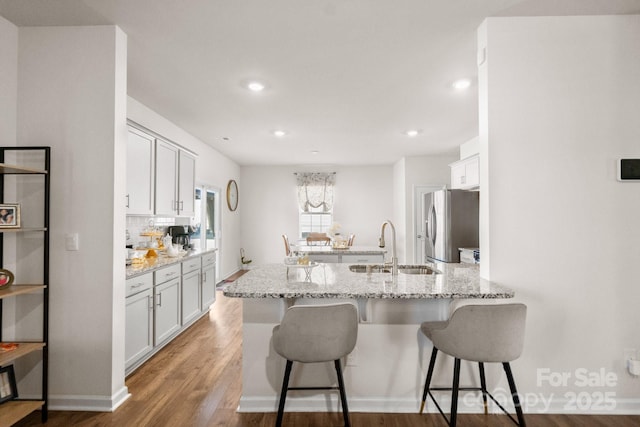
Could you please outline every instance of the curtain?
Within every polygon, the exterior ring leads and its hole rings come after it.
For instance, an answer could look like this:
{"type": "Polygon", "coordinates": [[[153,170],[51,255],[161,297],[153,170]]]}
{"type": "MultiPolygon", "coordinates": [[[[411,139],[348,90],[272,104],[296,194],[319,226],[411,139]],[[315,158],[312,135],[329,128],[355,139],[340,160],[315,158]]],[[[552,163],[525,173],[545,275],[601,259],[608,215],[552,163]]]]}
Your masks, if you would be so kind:
{"type": "Polygon", "coordinates": [[[318,173],[300,172],[295,174],[297,181],[297,188],[298,200],[300,208],[303,212],[309,212],[311,208],[322,208],[322,212],[331,212],[333,205],[333,199],[335,179],[335,173],[318,173]]]}

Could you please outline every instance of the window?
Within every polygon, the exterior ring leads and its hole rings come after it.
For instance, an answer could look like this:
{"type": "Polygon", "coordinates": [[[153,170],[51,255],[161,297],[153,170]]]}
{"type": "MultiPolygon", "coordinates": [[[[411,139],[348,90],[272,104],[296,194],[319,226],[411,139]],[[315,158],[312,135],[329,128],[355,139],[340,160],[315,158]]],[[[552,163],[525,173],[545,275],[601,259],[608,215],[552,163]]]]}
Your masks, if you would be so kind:
{"type": "Polygon", "coordinates": [[[332,219],[333,217],[332,212],[325,212],[323,208],[319,207],[320,208],[311,208],[306,212],[301,210],[299,213],[299,234],[301,238],[306,238],[310,232],[324,232],[326,233],[333,223],[332,219]]]}
{"type": "Polygon", "coordinates": [[[303,172],[296,173],[299,210],[299,236],[304,239],[311,232],[327,232],[332,223],[333,199],[333,191],[335,180],[335,173],[310,173],[303,172]]]}

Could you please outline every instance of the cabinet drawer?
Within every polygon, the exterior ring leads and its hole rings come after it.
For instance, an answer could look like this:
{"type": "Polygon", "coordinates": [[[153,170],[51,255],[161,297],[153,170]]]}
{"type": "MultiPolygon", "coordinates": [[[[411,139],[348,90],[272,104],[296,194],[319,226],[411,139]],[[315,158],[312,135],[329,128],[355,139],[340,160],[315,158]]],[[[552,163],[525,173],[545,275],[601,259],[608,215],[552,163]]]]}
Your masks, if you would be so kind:
{"type": "Polygon", "coordinates": [[[359,255],[355,254],[343,254],[342,257],[342,263],[354,264],[379,263],[384,263],[384,255],[368,254],[363,254],[359,255]]]}
{"type": "Polygon", "coordinates": [[[183,275],[200,269],[201,267],[201,258],[199,257],[193,257],[195,258],[190,258],[182,262],[182,273],[183,275]]]}
{"type": "Polygon", "coordinates": [[[214,251],[213,253],[209,253],[202,256],[202,267],[208,266],[216,263],[216,255],[214,251]]]}
{"type": "Polygon", "coordinates": [[[155,284],[156,286],[169,280],[174,279],[179,277],[181,273],[181,264],[176,264],[170,266],[159,269],[154,272],[155,278],[155,284]]]}
{"type": "Polygon", "coordinates": [[[153,284],[153,277],[151,273],[143,275],[137,277],[126,280],[126,295],[127,297],[152,288],[153,284]]]}

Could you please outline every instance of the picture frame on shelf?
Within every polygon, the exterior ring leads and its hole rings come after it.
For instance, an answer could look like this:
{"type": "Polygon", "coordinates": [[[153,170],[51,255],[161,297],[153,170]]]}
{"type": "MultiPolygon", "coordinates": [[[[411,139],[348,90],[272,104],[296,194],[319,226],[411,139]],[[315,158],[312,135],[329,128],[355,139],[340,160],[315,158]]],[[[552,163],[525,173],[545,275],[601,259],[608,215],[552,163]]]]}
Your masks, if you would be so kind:
{"type": "Polygon", "coordinates": [[[16,382],[15,373],[13,365],[9,365],[0,368],[0,403],[15,399],[18,397],[17,387],[16,382]]]}
{"type": "Polygon", "coordinates": [[[13,229],[20,228],[20,204],[0,204],[0,229],[13,229]]]}

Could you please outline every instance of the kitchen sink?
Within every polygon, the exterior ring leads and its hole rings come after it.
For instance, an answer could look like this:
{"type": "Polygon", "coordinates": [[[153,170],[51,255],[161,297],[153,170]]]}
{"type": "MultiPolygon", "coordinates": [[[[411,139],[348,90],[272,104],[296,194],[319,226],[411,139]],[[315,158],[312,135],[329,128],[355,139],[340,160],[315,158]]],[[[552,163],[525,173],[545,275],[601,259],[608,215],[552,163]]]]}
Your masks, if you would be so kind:
{"type": "Polygon", "coordinates": [[[360,273],[364,273],[368,272],[375,273],[391,273],[391,268],[381,265],[350,265],[349,267],[350,271],[360,273]]]}
{"type": "MultiPolygon", "coordinates": [[[[441,274],[441,272],[425,265],[398,265],[398,272],[404,274],[415,274],[420,275],[441,274]]],[[[362,273],[391,273],[391,267],[386,265],[350,265],[349,270],[353,272],[362,273]]]]}

